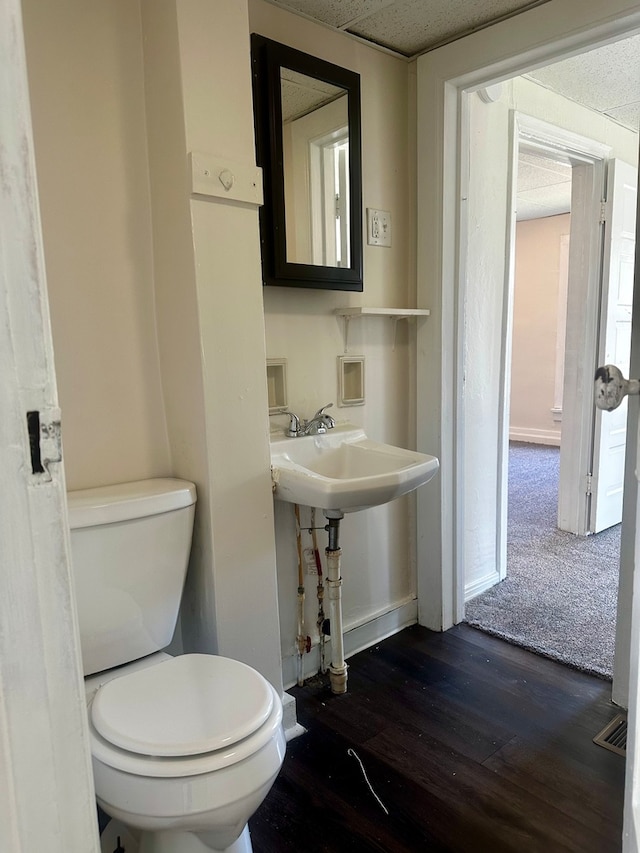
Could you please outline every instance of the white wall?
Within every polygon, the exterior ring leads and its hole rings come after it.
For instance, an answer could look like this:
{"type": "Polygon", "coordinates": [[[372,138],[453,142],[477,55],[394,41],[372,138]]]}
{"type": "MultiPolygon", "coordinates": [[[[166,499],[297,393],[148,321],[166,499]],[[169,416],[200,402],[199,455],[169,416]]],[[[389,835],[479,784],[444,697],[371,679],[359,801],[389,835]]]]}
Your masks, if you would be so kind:
{"type": "MultiPolygon", "coordinates": [[[[364,246],[364,293],[354,294],[274,287],[264,288],[264,306],[268,358],[287,358],[290,409],[308,418],[320,405],[337,400],[337,357],[344,353],[343,323],[333,315],[336,308],[348,305],[411,307],[415,306],[414,237],[413,229],[414,187],[409,131],[412,115],[409,64],[257,0],[249,0],[251,30],[361,74],[362,119],[363,206],[392,211],[393,247],[364,246]]],[[[413,545],[413,497],[379,508],[347,516],[342,524],[344,614],[347,629],[387,611],[403,608],[393,619],[415,619],[415,558],[413,545]]],[[[332,410],[333,416],[361,424],[374,439],[410,447],[414,446],[415,381],[414,376],[414,326],[399,325],[395,350],[392,321],[374,316],[350,323],[349,353],[365,356],[366,405],[332,410]]],[[[294,651],[297,577],[295,532],[292,506],[276,504],[276,521],[282,654],[289,657],[294,651]]],[[[306,603],[310,623],[316,624],[315,579],[310,577],[306,603]]],[[[287,422],[287,418],[272,418],[272,426],[280,430],[287,422]]],[[[291,665],[285,661],[285,681],[290,680],[291,665]]],[[[326,535],[321,531],[320,548],[326,547],[326,535]]]]}
{"type": "Polygon", "coordinates": [[[559,446],[561,434],[561,413],[554,415],[558,361],[564,363],[564,324],[566,317],[566,264],[563,265],[562,238],[568,239],[570,231],[570,214],[520,221],[516,226],[516,247],[513,310],[513,342],[511,368],[510,407],[510,439],[559,446]],[[560,286],[563,275],[564,287],[560,286]]]}
{"type": "Polygon", "coordinates": [[[211,4],[202,0],[143,2],[143,22],[153,213],[157,307],[163,383],[174,471],[195,480],[200,496],[198,524],[182,611],[182,633],[186,650],[217,652],[244,660],[265,674],[277,686],[281,685],[272,504],[267,426],[263,417],[267,407],[257,205],[192,193],[188,165],[190,151],[221,158],[239,172],[255,167],[249,52],[249,34],[246,4],[234,2],[211,4]]]}

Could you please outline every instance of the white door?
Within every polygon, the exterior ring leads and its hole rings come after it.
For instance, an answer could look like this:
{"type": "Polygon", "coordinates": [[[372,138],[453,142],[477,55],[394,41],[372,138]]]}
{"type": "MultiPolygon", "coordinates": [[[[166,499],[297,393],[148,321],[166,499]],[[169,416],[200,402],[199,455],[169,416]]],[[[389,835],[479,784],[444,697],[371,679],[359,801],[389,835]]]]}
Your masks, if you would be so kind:
{"type": "MultiPolygon", "coordinates": [[[[637,169],[621,161],[613,160],[608,166],[602,281],[601,317],[598,364],[615,364],[627,377],[629,372],[634,269],[637,181],[637,169]]],[[[589,532],[595,533],[621,522],[625,460],[627,404],[626,399],[619,408],[608,414],[595,409],[594,444],[591,485],[591,503],[589,517],[589,532]]]]}
{"type": "Polygon", "coordinates": [[[3,131],[0,152],[0,385],[0,544],[0,850],[15,853],[80,851],[94,853],[99,850],[95,804],[79,646],[69,562],[64,473],[58,460],[57,399],[37,199],[20,0],[0,2],[0,123],[3,131]]]}

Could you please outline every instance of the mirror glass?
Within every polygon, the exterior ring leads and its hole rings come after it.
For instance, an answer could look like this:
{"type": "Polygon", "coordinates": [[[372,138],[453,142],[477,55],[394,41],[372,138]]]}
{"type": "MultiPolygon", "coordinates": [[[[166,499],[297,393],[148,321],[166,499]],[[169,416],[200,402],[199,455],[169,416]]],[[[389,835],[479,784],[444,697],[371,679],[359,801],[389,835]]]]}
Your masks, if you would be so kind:
{"type": "Polygon", "coordinates": [[[287,262],[336,267],[350,267],[349,238],[349,152],[348,93],[342,88],[283,67],[280,71],[281,91],[286,247],[287,262]]]}
{"type": "Polygon", "coordinates": [[[360,83],[358,74],[254,34],[252,38],[252,58],[257,159],[263,170],[264,204],[260,212],[264,284],[362,291],[362,209],[360,131],[360,83]]]}

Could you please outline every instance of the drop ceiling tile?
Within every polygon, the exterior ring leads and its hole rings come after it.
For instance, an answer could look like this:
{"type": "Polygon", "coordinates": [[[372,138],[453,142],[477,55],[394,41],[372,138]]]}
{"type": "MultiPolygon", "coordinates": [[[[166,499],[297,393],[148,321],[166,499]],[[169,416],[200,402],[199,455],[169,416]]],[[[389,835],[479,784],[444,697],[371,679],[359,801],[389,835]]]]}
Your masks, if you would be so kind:
{"type": "Polygon", "coordinates": [[[571,182],[564,182],[553,186],[542,187],[524,192],[518,192],[516,206],[518,219],[524,218],[524,210],[536,210],[538,217],[570,212],[571,192],[571,182]]]}
{"type": "Polygon", "coordinates": [[[622,106],[610,108],[604,111],[605,114],[621,124],[637,133],[640,129],[640,101],[622,106]]]}
{"type": "Polygon", "coordinates": [[[519,12],[531,4],[531,0],[397,0],[389,6],[369,15],[348,28],[349,32],[372,41],[408,56],[412,56],[425,49],[460,36],[487,25],[498,18],[519,12]]]}
{"type": "Polygon", "coordinates": [[[559,183],[571,182],[571,167],[535,157],[529,159],[531,155],[524,154],[519,156],[518,175],[518,191],[524,191],[546,186],[553,186],[559,183]]]}
{"type": "Polygon", "coordinates": [[[564,96],[600,112],[609,111],[610,108],[621,106],[636,98],[640,81],[640,36],[635,36],[628,39],[607,45],[534,71],[527,75],[564,96]],[[634,97],[629,97],[629,91],[634,92],[634,97]]]}
{"type": "Polygon", "coordinates": [[[524,144],[520,147],[519,156],[519,162],[555,171],[559,174],[565,177],[570,177],[572,166],[569,157],[560,151],[551,153],[534,151],[525,149],[524,144]]]}
{"type": "Polygon", "coordinates": [[[277,0],[276,5],[298,12],[333,27],[341,28],[363,16],[369,14],[392,4],[395,0],[350,0],[346,2],[342,0],[286,0],[282,3],[277,0]]]}
{"type": "Polygon", "coordinates": [[[516,221],[522,221],[545,217],[546,215],[546,209],[532,202],[528,202],[518,198],[516,209],[516,221]]]}
{"type": "Polygon", "coordinates": [[[526,201],[519,199],[517,204],[516,219],[517,222],[541,218],[559,214],[567,211],[557,211],[552,207],[538,204],[534,202],[526,201]]]}
{"type": "Polygon", "coordinates": [[[294,71],[291,69],[281,68],[281,77],[282,117],[284,122],[290,121],[306,114],[322,105],[336,99],[340,94],[344,94],[345,90],[315,78],[312,78],[294,71]]]}
{"type": "Polygon", "coordinates": [[[570,212],[561,204],[556,205],[548,203],[540,204],[530,201],[518,200],[516,215],[516,221],[521,221],[535,219],[564,214],[570,212]]]}

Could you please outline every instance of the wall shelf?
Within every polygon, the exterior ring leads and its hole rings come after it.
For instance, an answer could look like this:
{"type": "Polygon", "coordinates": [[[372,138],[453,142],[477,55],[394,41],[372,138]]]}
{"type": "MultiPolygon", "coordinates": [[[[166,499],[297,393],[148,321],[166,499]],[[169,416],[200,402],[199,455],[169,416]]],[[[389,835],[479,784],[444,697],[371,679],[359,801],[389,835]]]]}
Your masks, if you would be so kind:
{"type": "Polygon", "coordinates": [[[336,316],[342,316],[344,321],[344,333],[345,353],[348,352],[348,337],[350,320],[366,316],[382,316],[392,320],[394,326],[394,338],[393,349],[395,349],[397,330],[397,323],[401,320],[408,320],[419,317],[425,317],[430,315],[429,309],[407,309],[385,308],[377,308],[360,306],[358,307],[339,308],[335,310],[336,316]]]}

